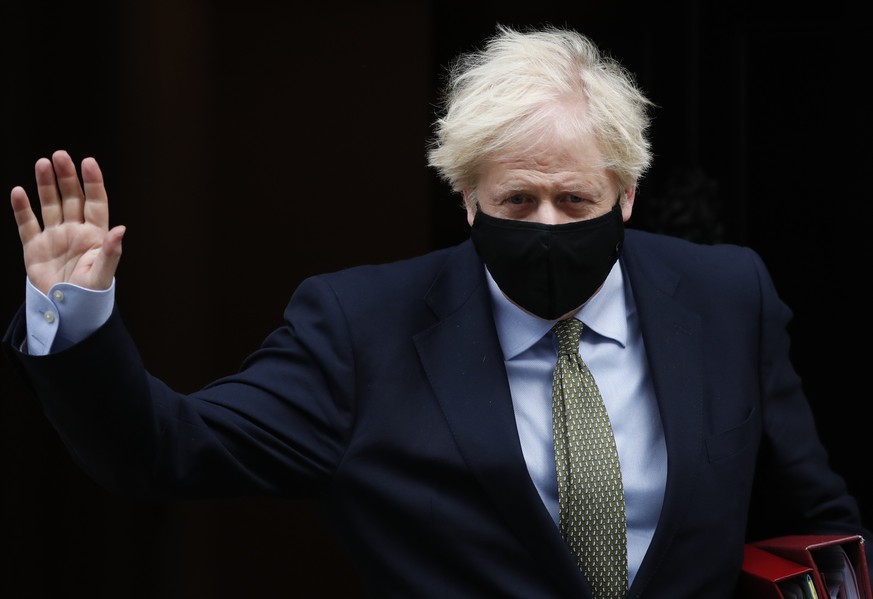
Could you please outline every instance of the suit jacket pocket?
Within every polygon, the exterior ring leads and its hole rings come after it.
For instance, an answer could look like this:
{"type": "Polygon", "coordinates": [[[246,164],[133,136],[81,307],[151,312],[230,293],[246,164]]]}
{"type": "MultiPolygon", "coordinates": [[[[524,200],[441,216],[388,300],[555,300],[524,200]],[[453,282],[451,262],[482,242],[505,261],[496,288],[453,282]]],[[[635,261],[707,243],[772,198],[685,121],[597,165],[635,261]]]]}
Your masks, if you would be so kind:
{"type": "Polygon", "coordinates": [[[708,436],[705,440],[708,459],[712,463],[727,459],[739,454],[752,445],[759,434],[760,426],[757,409],[753,409],[747,418],[736,427],[708,436]]]}

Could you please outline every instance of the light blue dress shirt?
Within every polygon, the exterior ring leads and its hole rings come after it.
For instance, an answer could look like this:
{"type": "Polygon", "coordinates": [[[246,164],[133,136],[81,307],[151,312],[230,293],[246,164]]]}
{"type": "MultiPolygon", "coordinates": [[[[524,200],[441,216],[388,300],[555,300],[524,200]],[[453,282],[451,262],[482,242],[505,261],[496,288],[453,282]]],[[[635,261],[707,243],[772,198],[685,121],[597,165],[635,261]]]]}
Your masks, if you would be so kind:
{"type": "MultiPolygon", "coordinates": [[[[633,296],[617,261],[602,287],[574,316],[585,324],[580,342],[580,354],[596,380],[610,417],[619,455],[626,501],[629,579],[632,583],[651,541],[662,508],[666,482],[667,460],[665,441],[656,398],[653,389],[633,296]]],[[[555,322],[532,316],[506,299],[486,269],[494,311],[495,322],[506,366],[521,446],[531,478],[557,526],[559,520],[551,409],[552,374],[557,360],[557,345],[551,330],[555,322]]]]}

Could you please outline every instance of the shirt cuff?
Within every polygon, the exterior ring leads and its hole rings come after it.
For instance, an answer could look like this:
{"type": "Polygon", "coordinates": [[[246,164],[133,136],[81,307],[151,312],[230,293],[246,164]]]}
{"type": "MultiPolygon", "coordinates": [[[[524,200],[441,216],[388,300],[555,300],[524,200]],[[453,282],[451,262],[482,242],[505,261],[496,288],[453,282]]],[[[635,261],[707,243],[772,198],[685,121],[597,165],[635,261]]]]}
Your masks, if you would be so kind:
{"type": "Polygon", "coordinates": [[[22,349],[31,355],[41,356],[60,351],[83,340],[103,325],[111,314],[114,306],[115,278],[107,290],[92,290],[68,283],[58,283],[51,288],[48,295],[44,294],[34,286],[28,278],[26,286],[25,303],[27,334],[26,346],[22,349]]]}

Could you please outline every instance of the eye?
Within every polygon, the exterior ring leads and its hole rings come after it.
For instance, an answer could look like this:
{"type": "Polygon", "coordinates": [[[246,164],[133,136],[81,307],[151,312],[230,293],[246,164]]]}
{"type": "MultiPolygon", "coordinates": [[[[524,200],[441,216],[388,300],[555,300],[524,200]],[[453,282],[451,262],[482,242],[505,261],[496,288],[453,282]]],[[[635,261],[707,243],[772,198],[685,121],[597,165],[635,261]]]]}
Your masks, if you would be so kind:
{"type": "Polygon", "coordinates": [[[582,196],[569,193],[560,195],[559,204],[562,205],[564,210],[568,210],[577,211],[585,208],[591,204],[591,200],[582,196]]]}
{"type": "Polygon", "coordinates": [[[561,195],[558,201],[558,205],[563,213],[574,220],[581,220],[595,216],[598,210],[598,202],[589,196],[578,195],[571,193],[566,193],[561,195]]]}
{"type": "Polygon", "coordinates": [[[516,194],[516,195],[511,196],[507,199],[507,203],[515,205],[519,205],[523,204],[526,200],[526,196],[516,194]]]}

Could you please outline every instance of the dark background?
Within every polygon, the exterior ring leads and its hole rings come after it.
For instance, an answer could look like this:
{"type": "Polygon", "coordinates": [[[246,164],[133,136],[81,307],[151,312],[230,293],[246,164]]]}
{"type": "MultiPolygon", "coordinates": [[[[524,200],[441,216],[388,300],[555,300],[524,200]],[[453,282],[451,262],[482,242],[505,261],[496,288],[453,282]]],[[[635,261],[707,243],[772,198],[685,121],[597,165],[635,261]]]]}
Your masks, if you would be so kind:
{"type": "MultiPolygon", "coordinates": [[[[652,134],[657,158],[640,188],[630,226],[665,232],[708,243],[725,241],[752,246],[765,258],[783,297],[795,311],[793,352],[835,466],[861,501],[869,522],[873,515],[870,467],[866,465],[870,320],[868,309],[871,142],[868,29],[859,9],[838,1],[803,9],[796,4],[691,2],[414,1],[322,2],[160,0],[149,2],[16,2],[0,8],[2,87],[2,190],[23,184],[34,197],[33,162],[61,147],[77,160],[92,154],[102,164],[111,200],[111,223],[128,225],[116,295],[149,368],[173,386],[190,391],[235,368],[274,326],[295,286],[307,275],[362,263],[399,259],[455,243],[466,236],[466,219],[455,198],[426,166],[425,150],[444,65],[458,52],[475,46],[501,23],[518,26],[548,23],[579,28],[631,69],[657,106],[652,134]]],[[[268,500],[152,504],[110,496],[71,463],[58,439],[5,360],[0,360],[0,425],[4,443],[1,595],[12,597],[88,596],[113,598],[358,597],[356,577],[314,513],[306,505],[268,500]]],[[[23,298],[24,270],[11,209],[0,226],[2,281],[0,322],[8,322],[23,298]]]]}

